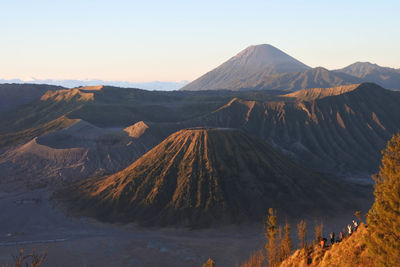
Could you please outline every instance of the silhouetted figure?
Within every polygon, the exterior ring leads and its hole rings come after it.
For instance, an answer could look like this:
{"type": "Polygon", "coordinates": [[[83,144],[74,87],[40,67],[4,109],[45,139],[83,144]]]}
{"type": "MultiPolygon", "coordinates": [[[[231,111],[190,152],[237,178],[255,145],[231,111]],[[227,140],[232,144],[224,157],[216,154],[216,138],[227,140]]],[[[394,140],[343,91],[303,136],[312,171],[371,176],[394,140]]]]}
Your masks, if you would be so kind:
{"type": "Polygon", "coordinates": [[[325,238],[320,237],[319,239],[320,241],[320,247],[322,248],[326,247],[327,239],[325,238]]]}
{"type": "Polygon", "coordinates": [[[320,240],[322,240],[321,243],[321,247],[323,248],[327,246],[327,244],[326,244],[328,240],[324,237],[320,240]]]}
{"type": "Polygon", "coordinates": [[[353,219],[354,231],[357,231],[358,227],[358,222],[354,220],[353,219]]]}
{"type": "Polygon", "coordinates": [[[348,231],[348,235],[351,236],[352,232],[352,228],[350,224],[349,223],[347,227],[348,231]]]}
{"type": "Polygon", "coordinates": [[[331,231],[330,236],[331,245],[333,245],[335,241],[335,234],[336,233],[332,232],[331,231]]]}

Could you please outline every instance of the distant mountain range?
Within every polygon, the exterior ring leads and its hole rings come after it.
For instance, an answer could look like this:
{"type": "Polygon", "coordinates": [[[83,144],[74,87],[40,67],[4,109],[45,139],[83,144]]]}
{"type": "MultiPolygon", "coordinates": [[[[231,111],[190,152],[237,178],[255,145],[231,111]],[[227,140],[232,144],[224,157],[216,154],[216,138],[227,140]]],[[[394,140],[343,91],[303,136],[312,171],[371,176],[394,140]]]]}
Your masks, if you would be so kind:
{"type": "Polygon", "coordinates": [[[400,89],[400,69],[396,69],[392,68],[378,66],[378,65],[367,62],[357,62],[342,69],[337,70],[334,72],[341,73],[345,73],[351,75],[360,79],[364,82],[372,82],[380,85],[386,88],[391,89],[400,89]]]}
{"type": "Polygon", "coordinates": [[[325,88],[356,83],[371,82],[375,83],[389,89],[400,89],[400,70],[380,66],[366,62],[358,62],[342,69],[331,71],[321,67],[311,68],[271,45],[264,44],[262,45],[250,46],[218,67],[205,74],[182,88],[182,90],[279,90],[294,91],[309,88],[325,88]]]}
{"type": "Polygon", "coordinates": [[[171,82],[156,81],[148,82],[138,82],[118,81],[96,80],[65,80],[43,79],[32,79],[27,81],[19,79],[0,79],[0,84],[10,83],[25,84],[43,84],[61,86],[67,88],[73,88],[83,86],[89,86],[104,85],[120,87],[131,88],[138,88],[148,90],[155,90],[166,91],[177,90],[181,88],[185,85],[189,83],[189,81],[171,82]]]}
{"type": "Polygon", "coordinates": [[[296,161],[315,170],[343,175],[368,174],[377,171],[381,151],[388,139],[400,129],[400,92],[386,90],[374,84],[357,84],[332,88],[307,89],[284,95],[272,95],[265,91],[195,91],[154,92],[143,90],[102,86],[48,91],[38,100],[31,102],[0,115],[0,180],[13,179],[47,180],[57,182],[120,171],[175,131],[191,127],[236,128],[251,134],[270,144],[276,149],[296,161]]]}
{"type": "Polygon", "coordinates": [[[232,90],[246,88],[250,89],[250,85],[254,86],[260,78],[271,75],[278,76],[285,73],[305,71],[311,68],[278,49],[268,44],[264,44],[262,45],[250,46],[218,67],[185,86],[180,90],[207,90],[228,89],[232,90]]]}
{"type": "Polygon", "coordinates": [[[400,90],[400,69],[389,68],[366,62],[357,62],[342,69],[328,70],[322,67],[312,68],[271,45],[267,44],[261,44],[248,47],[216,68],[208,72],[194,81],[164,82],[160,81],[146,82],[111,81],[101,80],[66,80],[44,79],[32,79],[28,81],[17,79],[0,79],[0,85],[8,83],[25,84],[45,84],[71,88],[101,85],[129,88],[136,88],[148,90],[158,90],[162,91],[183,90],[195,91],[206,90],[278,90],[293,91],[310,88],[326,88],[357,83],[372,82],[388,89],[400,90]]]}
{"type": "Polygon", "coordinates": [[[360,85],[336,87],[338,88],[309,89],[282,96],[282,100],[267,101],[232,99],[229,103],[208,115],[199,119],[198,124],[219,127],[228,127],[244,129],[293,156],[306,165],[318,170],[345,174],[349,172],[353,173],[372,172],[377,170],[380,157],[379,151],[384,147],[386,142],[392,135],[400,130],[400,93],[384,89],[374,84],[365,83],[360,85]]]}
{"type": "Polygon", "coordinates": [[[156,91],[100,85],[71,88],[51,85],[23,84],[0,84],[0,186],[9,189],[25,187],[63,188],[56,196],[74,210],[107,221],[138,222],[155,225],[184,225],[195,227],[255,220],[259,221],[269,207],[278,207],[281,213],[289,216],[321,209],[337,213],[341,210],[355,210],[366,200],[353,198],[360,196],[372,179],[357,179],[362,186],[354,185],[354,177],[367,177],[378,170],[381,151],[392,135],[400,131],[400,92],[386,89],[374,83],[362,83],[370,79],[389,88],[397,88],[399,70],[381,67],[368,63],[357,63],[340,70],[330,71],[323,68],[311,68],[269,45],[250,47],[218,68],[186,86],[188,90],[156,91]]]}
{"type": "MultiPolygon", "coordinates": [[[[53,88],[37,99],[0,114],[0,185],[4,188],[64,187],[78,182],[62,192],[62,196],[74,209],[107,221],[136,221],[148,224],[203,226],[236,222],[235,218],[257,220],[272,205],[279,208],[282,215],[316,209],[314,201],[317,195],[319,208],[329,210],[352,209],[351,204],[360,203],[350,197],[348,190],[356,190],[353,196],[362,194],[353,187],[350,177],[366,177],[377,171],[382,149],[393,134],[400,130],[400,92],[388,90],[370,82],[329,88],[306,89],[286,94],[267,91],[235,91],[223,90],[166,92],[104,86],[95,86],[70,89],[53,88]],[[349,178],[332,181],[331,176],[349,178]],[[187,203],[199,206],[189,210],[187,203]],[[325,196],[333,197],[334,201],[326,200],[325,196]],[[206,130],[193,130],[199,127],[206,130]]],[[[369,183],[370,179],[361,179],[357,183],[369,183]]]]}
{"type": "Polygon", "coordinates": [[[117,86],[120,88],[137,88],[149,90],[166,91],[177,90],[188,82],[159,82],[141,83],[119,82],[110,82],[99,80],[84,81],[74,80],[37,80],[26,82],[17,79],[11,80],[0,80],[0,114],[22,105],[39,99],[48,91],[60,90],[62,89],[93,86],[104,85],[110,85],[117,86]]]}

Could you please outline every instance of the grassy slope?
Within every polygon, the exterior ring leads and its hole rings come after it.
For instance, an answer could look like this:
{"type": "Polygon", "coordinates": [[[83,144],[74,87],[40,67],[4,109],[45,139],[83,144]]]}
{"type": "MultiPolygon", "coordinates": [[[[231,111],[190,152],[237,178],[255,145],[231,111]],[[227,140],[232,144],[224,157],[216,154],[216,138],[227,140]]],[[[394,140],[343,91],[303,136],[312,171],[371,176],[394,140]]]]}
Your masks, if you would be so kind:
{"type": "Polygon", "coordinates": [[[352,236],[348,237],[343,241],[335,244],[327,249],[316,248],[313,252],[310,253],[308,257],[304,255],[304,250],[296,250],[288,259],[281,263],[280,267],[300,267],[304,266],[319,267],[364,267],[375,266],[373,259],[369,256],[366,245],[364,241],[365,235],[367,235],[367,229],[363,223],[359,228],[352,236]]]}

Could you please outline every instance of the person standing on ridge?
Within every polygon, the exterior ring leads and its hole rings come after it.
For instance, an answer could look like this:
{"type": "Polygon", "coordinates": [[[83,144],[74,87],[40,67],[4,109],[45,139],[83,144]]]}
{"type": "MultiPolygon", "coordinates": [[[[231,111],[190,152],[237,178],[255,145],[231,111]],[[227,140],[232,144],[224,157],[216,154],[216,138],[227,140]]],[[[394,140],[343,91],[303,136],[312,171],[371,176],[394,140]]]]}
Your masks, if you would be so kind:
{"type": "Polygon", "coordinates": [[[358,222],[354,220],[353,219],[354,231],[356,231],[358,227],[358,222]]]}
{"type": "Polygon", "coordinates": [[[325,248],[327,239],[322,237],[320,239],[320,244],[321,248],[325,248]]]}
{"type": "Polygon", "coordinates": [[[350,224],[349,223],[347,227],[348,231],[348,235],[351,236],[352,232],[352,228],[350,224]]]}
{"type": "Polygon", "coordinates": [[[335,241],[335,234],[336,233],[332,232],[331,231],[330,236],[331,245],[333,245],[335,241]]]}

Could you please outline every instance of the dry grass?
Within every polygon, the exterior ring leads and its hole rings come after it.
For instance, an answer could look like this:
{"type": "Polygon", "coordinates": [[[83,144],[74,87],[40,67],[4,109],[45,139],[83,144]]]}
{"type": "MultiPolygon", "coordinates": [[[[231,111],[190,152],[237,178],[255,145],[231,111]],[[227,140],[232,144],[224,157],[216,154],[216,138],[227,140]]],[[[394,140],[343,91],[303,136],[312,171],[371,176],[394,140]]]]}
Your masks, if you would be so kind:
{"type": "Polygon", "coordinates": [[[267,256],[264,249],[259,249],[250,256],[249,260],[244,263],[239,266],[241,267],[260,267],[267,266],[267,256]]]}
{"type": "Polygon", "coordinates": [[[369,256],[364,239],[368,233],[364,224],[362,224],[352,236],[348,237],[341,242],[337,243],[330,247],[323,249],[319,247],[314,248],[308,255],[302,250],[298,250],[292,254],[293,255],[281,264],[281,267],[307,266],[332,267],[366,267],[375,266],[374,260],[369,256]]]}
{"type": "Polygon", "coordinates": [[[1,267],[38,267],[42,265],[42,264],[45,260],[47,256],[47,250],[41,254],[36,252],[34,249],[31,253],[31,254],[24,255],[24,249],[21,248],[18,255],[14,256],[13,257],[13,264],[2,264],[1,267]]]}

